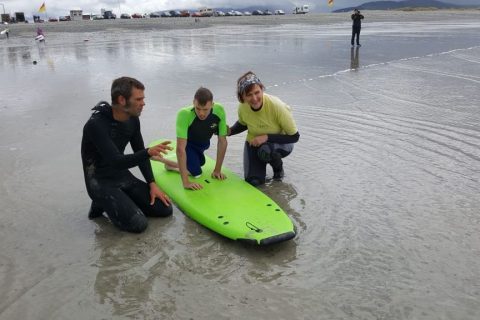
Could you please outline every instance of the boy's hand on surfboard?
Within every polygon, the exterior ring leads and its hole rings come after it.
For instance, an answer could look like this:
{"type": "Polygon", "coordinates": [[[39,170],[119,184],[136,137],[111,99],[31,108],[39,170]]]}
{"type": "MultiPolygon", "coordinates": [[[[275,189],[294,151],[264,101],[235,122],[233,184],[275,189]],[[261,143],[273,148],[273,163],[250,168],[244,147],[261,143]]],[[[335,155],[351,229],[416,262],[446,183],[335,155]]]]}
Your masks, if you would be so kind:
{"type": "Polygon", "coordinates": [[[221,172],[217,171],[213,171],[211,175],[212,177],[213,178],[221,180],[225,180],[227,177],[221,172]]]}
{"type": "Polygon", "coordinates": [[[159,189],[155,182],[151,182],[153,183],[150,183],[150,199],[151,197],[150,205],[153,205],[155,201],[156,198],[160,199],[166,206],[169,206],[171,203],[171,201],[169,197],[163,192],[159,189]]]}
{"type": "Polygon", "coordinates": [[[165,141],[161,143],[152,147],[148,148],[148,153],[150,157],[157,156],[162,157],[162,154],[166,154],[169,150],[173,150],[173,148],[168,145],[172,142],[170,141],[165,141]]]}
{"type": "Polygon", "coordinates": [[[195,190],[199,190],[203,188],[203,186],[201,184],[189,182],[183,184],[185,189],[195,190]]]}

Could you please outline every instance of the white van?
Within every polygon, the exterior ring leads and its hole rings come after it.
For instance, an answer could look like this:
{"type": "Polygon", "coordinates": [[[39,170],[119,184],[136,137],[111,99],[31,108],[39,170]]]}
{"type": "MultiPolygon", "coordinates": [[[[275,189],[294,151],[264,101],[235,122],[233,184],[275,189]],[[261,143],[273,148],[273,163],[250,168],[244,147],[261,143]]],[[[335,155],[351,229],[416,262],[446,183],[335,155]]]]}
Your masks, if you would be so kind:
{"type": "Polygon", "coordinates": [[[206,16],[208,17],[213,16],[214,12],[212,8],[208,8],[204,7],[206,8],[201,8],[199,11],[199,12],[201,15],[202,16],[206,16]]]}
{"type": "Polygon", "coordinates": [[[309,12],[309,6],[307,5],[303,5],[299,7],[295,7],[293,11],[293,14],[305,14],[309,12]]]}

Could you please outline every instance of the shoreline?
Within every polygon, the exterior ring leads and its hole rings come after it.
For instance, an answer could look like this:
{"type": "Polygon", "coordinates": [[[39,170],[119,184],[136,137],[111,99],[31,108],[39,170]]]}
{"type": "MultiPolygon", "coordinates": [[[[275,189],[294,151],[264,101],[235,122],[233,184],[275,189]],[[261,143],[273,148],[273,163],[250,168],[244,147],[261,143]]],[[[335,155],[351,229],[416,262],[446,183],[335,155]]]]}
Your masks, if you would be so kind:
{"type": "MultiPolygon", "coordinates": [[[[113,20],[92,20],[78,21],[10,24],[2,28],[8,27],[11,36],[35,33],[36,27],[41,27],[44,32],[94,32],[115,29],[154,30],[193,29],[204,28],[221,25],[257,25],[261,26],[289,24],[323,25],[337,23],[350,23],[349,18],[350,13],[310,13],[305,15],[297,15],[289,14],[281,16],[248,16],[232,17],[170,18],[117,19],[113,20]]],[[[437,16],[439,21],[444,21],[457,18],[461,15],[468,19],[480,21],[480,9],[450,10],[439,10],[403,11],[399,10],[387,11],[363,11],[366,17],[364,25],[372,22],[401,21],[406,18],[410,21],[436,20],[431,16],[437,16]]]]}

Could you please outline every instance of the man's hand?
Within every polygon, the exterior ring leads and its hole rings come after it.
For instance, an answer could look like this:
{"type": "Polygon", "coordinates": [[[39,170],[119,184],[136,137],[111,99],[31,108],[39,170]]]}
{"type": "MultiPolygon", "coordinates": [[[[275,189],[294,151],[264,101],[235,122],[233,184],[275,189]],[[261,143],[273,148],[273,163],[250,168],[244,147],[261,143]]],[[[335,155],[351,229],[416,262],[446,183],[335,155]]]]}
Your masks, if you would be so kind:
{"type": "Polygon", "coordinates": [[[189,181],[190,182],[184,183],[183,184],[184,188],[186,189],[195,190],[199,190],[203,188],[203,186],[202,185],[197,183],[193,183],[189,181]]]}
{"type": "Polygon", "coordinates": [[[151,202],[150,200],[150,205],[153,205],[155,201],[156,198],[160,199],[166,206],[170,206],[171,202],[170,198],[163,192],[159,189],[159,187],[154,183],[156,182],[153,182],[149,184],[150,188],[150,196],[151,202]]]}
{"type": "Polygon", "coordinates": [[[211,175],[212,177],[213,178],[221,180],[225,180],[227,178],[222,172],[218,171],[213,171],[211,175]]]}
{"type": "Polygon", "coordinates": [[[148,153],[150,157],[158,157],[162,158],[163,156],[164,153],[165,155],[168,151],[174,149],[168,145],[172,142],[170,141],[165,141],[161,143],[152,147],[148,148],[148,153]]]}
{"type": "Polygon", "coordinates": [[[250,141],[250,145],[256,147],[258,147],[264,143],[268,141],[268,135],[261,135],[254,138],[250,141]]]}
{"type": "Polygon", "coordinates": [[[156,156],[151,156],[150,159],[156,161],[162,162],[163,158],[163,156],[159,155],[154,155],[156,156]]]}

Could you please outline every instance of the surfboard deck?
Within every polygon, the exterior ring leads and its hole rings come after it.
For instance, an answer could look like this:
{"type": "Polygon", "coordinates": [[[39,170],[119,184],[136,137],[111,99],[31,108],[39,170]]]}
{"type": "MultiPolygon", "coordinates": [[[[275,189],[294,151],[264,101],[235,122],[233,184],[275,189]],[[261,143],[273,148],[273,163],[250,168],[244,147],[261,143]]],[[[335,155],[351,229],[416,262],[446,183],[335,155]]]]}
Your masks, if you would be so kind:
{"type": "MultiPolygon", "coordinates": [[[[200,224],[221,235],[233,240],[250,243],[262,246],[292,239],[296,235],[293,223],[283,209],[265,194],[242,179],[234,173],[223,166],[222,171],[226,176],[227,180],[218,180],[211,177],[215,164],[214,160],[206,156],[206,162],[202,169],[202,174],[199,178],[189,177],[191,181],[202,184],[203,190],[190,190],[184,189],[179,172],[166,170],[163,163],[151,160],[152,168],[157,185],[167,194],[183,213],[200,224]]],[[[163,156],[168,160],[176,161],[175,141],[171,140],[172,151],[163,156]]],[[[167,139],[161,139],[151,143],[150,146],[158,144],[167,139]]]]}

